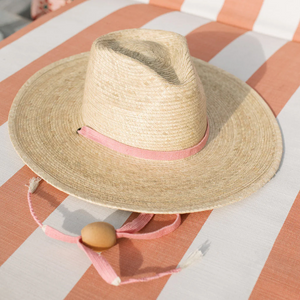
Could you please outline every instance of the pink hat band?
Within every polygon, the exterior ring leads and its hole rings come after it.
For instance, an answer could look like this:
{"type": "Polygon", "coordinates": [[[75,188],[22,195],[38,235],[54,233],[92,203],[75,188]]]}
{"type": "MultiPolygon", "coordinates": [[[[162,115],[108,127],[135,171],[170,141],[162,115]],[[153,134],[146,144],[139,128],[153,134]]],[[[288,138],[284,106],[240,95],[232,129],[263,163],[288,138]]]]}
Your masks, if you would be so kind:
{"type": "Polygon", "coordinates": [[[110,138],[86,126],[78,129],[77,133],[106,147],[117,152],[131,156],[139,158],[155,160],[160,160],[169,161],[181,159],[186,158],[195,154],[202,150],[206,144],[209,136],[209,125],[207,121],[206,131],[203,137],[198,144],[188,148],[180,150],[170,151],[159,151],[144,149],[139,148],[127,145],[110,138]]]}

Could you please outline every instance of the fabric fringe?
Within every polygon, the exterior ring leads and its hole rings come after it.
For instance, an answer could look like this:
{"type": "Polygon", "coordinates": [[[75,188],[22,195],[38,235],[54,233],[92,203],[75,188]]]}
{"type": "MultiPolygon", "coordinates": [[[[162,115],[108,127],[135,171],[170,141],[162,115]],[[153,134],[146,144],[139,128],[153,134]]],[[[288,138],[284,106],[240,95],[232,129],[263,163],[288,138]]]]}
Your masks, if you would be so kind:
{"type": "Polygon", "coordinates": [[[178,268],[183,269],[187,268],[188,267],[194,263],[198,260],[202,259],[203,255],[202,251],[200,249],[196,249],[195,251],[190,254],[186,260],[178,265],[178,268]]]}

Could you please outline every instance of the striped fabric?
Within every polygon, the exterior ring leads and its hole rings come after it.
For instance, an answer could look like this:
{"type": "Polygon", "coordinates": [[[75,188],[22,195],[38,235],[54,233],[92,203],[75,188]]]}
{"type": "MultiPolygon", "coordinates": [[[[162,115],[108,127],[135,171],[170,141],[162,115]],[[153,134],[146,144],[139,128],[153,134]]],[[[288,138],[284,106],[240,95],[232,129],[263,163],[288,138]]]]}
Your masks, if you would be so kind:
{"type": "MultiPolygon", "coordinates": [[[[273,299],[299,299],[300,291],[300,193],[300,140],[299,136],[300,120],[300,55],[299,2],[291,0],[289,6],[282,0],[249,1],[219,0],[206,1],[202,0],[169,0],[138,3],[128,0],[75,0],[72,4],[39,19],[0,43],[0,223],[1,233],[0,256],[0,299],[159,299],[273,299]],[[84,254],[76,246],[47,238],[31,218],[26,201],[26,184],[34,174],[22,162],[12,147],[8,137],[7,119],[10,106],[17,92],[28,78],[43,67],[62,58],[88,50],[97,37],[112,31],[137,27],[171,30],[186,36],[191,54],[224,69],[248,83],[267,101],[277,118],[284,136],[284,157],[279,172],[264,188],[241,202],[211,211],[183,215],[183,224],[175,232],[164,238],[151,241],[123,240],[115,247],[103,253],[118,274],[125,279],[135,276],[147,276],[176,266],[199,246],[205,254],[204,259],[178,274],[147,283],[129,285],[116,288],[103,282],[84,254]]],[[[104,220],[118,227],[128,220],[135,218],[136,214],[94,206],[65,194],[43,182],[33,198],[36,212],[42,221],[66,233],[78,235],[83,226],[97,220],[104,220]]],[[[146,230],[151,231],[171,222],[174,217],[157,215],[146,230]]]]}
{"type": "MultiPolygon", "coordinates": [[[[242,28],[269,35],[289,40],[299,41],[300,11],[300,0],[294,0],[214,0],[150,0],[148,3],[192,14],[212,20],[242,28]]],[[[139,1],[145,3],[144,0],[139,1]]]]}

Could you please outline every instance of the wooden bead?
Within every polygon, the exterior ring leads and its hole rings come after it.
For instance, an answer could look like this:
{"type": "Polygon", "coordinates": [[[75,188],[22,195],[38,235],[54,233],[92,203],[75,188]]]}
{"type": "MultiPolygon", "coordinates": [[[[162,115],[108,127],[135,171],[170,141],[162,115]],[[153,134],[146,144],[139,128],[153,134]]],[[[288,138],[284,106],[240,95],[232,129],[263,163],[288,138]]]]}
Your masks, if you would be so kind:
{"type": "Polygon", "coordinates": [[[104,222],[95,222],[87,225],[82,229],[81,234],[83,244],[87,246],[93,250],[99,252],[110,248],[116,244],[116,233],[115,229],[111,224],[104,222]]]}

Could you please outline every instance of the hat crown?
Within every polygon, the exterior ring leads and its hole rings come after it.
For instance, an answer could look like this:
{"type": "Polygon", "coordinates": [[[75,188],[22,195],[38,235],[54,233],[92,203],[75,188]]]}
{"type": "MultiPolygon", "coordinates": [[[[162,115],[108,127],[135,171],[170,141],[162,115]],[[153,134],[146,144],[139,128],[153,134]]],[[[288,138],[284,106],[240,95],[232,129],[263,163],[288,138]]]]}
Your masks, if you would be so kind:
{"type": "Polygon", "coordinates": [[[196,145],[204,136],[207,124],[206,109],[206,103],[203,88],[190,56],[186,41],[184,37],[175,33],[155,30],[133,29],[108,34],[97,39],[92,45],[86,78],[82,108],[82,116],[84,124],[104,135],[127,145],[143,149],[162,151],[182,150],[196,145]]]}

